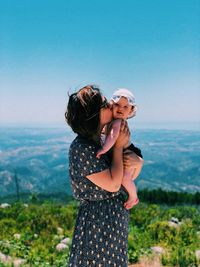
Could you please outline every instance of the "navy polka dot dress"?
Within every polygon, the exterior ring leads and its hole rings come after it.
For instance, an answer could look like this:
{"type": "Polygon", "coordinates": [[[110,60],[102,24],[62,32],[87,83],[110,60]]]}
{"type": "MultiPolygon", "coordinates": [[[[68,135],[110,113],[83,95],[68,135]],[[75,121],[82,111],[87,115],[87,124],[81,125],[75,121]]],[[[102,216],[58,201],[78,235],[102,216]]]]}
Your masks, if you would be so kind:
{"type": "Polygon", "coordinates": [[[85,177],[88,175],[99,172],[109,168],[109,162],[106,155],[104,155],[99,159],[96,158],[96,153],[99,147],[93,142],[78,136],[71,144],[69,152],[69,166],[73,196],[80,201],[80,205],[75,227],[71,248],[69,263],[69,267],[115,267],[128,267],[127,254],[129,211],[123,208],[124,198],[124,192],[123,190],[113,193],[107,191],[97,186],[85,177]]]}

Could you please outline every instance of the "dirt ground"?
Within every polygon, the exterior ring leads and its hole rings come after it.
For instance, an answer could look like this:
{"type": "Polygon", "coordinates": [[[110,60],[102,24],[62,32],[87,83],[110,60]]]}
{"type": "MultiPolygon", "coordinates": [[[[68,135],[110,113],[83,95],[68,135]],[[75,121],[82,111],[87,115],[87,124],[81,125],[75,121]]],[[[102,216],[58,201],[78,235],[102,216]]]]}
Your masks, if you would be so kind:
{"type": "Polygon", "coordinates": [[[152,259],[146,258],[141,259],[141,261],[139,263],[135,264],[129,265],[129,267],[160,267],[164,266],[160,263],[160,261],[159,257],[155,257],[157,256],[153,257],[152,259]]]}

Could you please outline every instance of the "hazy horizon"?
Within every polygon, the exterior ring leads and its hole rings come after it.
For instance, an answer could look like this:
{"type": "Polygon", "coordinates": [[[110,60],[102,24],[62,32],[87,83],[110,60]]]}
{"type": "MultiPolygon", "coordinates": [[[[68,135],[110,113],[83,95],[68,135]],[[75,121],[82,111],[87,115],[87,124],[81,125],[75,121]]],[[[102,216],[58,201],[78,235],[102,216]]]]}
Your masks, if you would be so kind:
{"type": "MultiPolygon", "coordinates": [[[[130,122],[129,120],[129,127],[136,130],[139,129],[150,129],[155,130],[153,129],[162,130],[183,130],[200,131],[200,124],[198,121],[194,122],[179,122],[173,122],[175,121],[167,122],[142,122],[138,121],[134,122],[134,121],[130,122]]],[[[68,125],[64,122],[32,122],[34,123],[26,122],[14,122],[4,123],[0,122],[0,128],[28,128],[65,128],[70,129],[68,125]]]]}

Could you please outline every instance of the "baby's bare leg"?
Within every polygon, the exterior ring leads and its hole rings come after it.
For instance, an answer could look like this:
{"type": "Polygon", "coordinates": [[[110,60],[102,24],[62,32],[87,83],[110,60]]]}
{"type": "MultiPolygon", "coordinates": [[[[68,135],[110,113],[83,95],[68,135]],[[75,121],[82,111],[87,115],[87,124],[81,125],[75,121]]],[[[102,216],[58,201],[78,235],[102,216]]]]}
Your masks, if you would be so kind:
{"type": "Polygon", "coordinates": [[[132,180],[135,180],[139,175],[142,169],[143,163],[143,159],[139,157],[138,162],[133,166],[135,167],[133,172],[132,175],[132,180]]]}
{"type": "Polygon", "coordinates": [[[139,202],[135,185],[132,180],[132,172],[129,172],[125,170],[124,176],[122,182],[122,184],[125,188],[129,195],[128,200],[124,203],[124,207],[127,209],[129,209],[131,208],[139,202]]]}
{"type": "Polygon", "coordinates": [[[137,155],[137,154],[130,150],[126,149],[124,153],[130,154],[129,153],[132,155],[133,165],[130,169],[132,169],[132,180],[135,180],[139,175],[141,171],[143,165],[143,161],[144,162],[142,158],[137,155]]]}

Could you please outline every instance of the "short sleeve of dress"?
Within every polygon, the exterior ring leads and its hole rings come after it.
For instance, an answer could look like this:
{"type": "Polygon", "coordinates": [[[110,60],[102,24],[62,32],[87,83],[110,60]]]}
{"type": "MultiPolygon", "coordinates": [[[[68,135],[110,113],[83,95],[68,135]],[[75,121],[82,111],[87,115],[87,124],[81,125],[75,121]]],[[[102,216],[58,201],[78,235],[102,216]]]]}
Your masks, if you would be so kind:
{"type": "Polygon", "coordinates": [[[80,143],[71,148],[71,158],[72,168],[75,173],[73,174],[80,176],[85,177],[94,173],[102,172],[103,171],[109,168],[109,164],[107,160],[107,155],[103,155],[99,158],[101,159],[96,158],[96,154],[99,147],[95,144],[91,142],[92,143],[80,143]]]}

